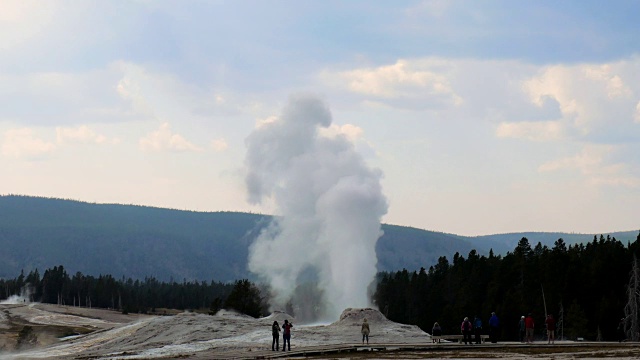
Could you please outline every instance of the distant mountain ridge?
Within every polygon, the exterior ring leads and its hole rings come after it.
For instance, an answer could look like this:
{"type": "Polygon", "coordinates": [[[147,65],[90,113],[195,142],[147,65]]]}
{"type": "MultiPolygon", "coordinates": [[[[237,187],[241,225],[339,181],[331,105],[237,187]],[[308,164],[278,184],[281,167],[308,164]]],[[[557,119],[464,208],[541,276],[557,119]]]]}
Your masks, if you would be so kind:
{"type": "MultiPolygon", "coordinates": [[[[228,281],[254,277],[247,270],[248,249],[262,228],[273,218],[267,215],[233,212],[196,212],[131,205],[97,204],[68,200],[25,196],[7,195],[0,198],[0,277],[13,278],[23,270],[27,273],[36,268],[41,271],[62,264],[71,275],[78,271],[89,275],[110,274],[116,277],[139,279],[154,277],[163,280],[176,280],[228,281]]],[[[533,246],[539,241],[550,247],[560,237],[568,244],[591,241],[594,235],[551,233],[521,233],[468,237],[394,225],[382,224],[384,234],[377,243],[378,271],[415,270],[435,264],[441,255],[450,259],[457,252],[465,257],[473,249],[484,255],[492,249],[497,255],[512,251],[521,237],[527,237],[533,246]]],[[[610,234],[623,242],[635,240],[638,232],[629,231],[610,234]]]]}
{"type": "Polygon", "coordinates": [[[592,242],[595,235],[599,239],[601,234],[605,237],[610,236],[617,239],[626,245],[627,242],[634,242],[637,238],[639,231],[618,231],[609,233],[587,234],[552,232],[528,232],[512,233],[478,236],[467,238],[474,242],[478,241],[483,243],[485,247],[489,247],[493,249],[495,253],[504,254],[508,251],[513,251],[520,239],[526,237],[533,248],[539,242],[551,248],[557,239],[562,238],[566,244],[574,244],[592,242]]]}

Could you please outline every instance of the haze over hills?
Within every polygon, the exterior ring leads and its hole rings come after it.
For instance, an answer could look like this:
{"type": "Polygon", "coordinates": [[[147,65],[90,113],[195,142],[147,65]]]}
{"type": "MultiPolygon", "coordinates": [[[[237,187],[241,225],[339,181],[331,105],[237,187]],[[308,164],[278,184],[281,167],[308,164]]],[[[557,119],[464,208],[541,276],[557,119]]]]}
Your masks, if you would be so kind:
{"type": "MultiPolygon", "coordinates": [[[[36,268],[41,271],[62,264],[71,275],[77,271],[90,275],[110,274],[116,277],[139,279],[154,277],[163,280],[202,280],[231,281],[243,278],[254,278],[247,270],[248,249],[262,228],[268,224],[272,216],[237,212],[196,212],[131,205],[97,204],[68,200],[9,195],[0,197],[0,271],[0,277],[13,278],[23,270],[27,273],[36,268]]],[[[591,241],[596,234],[536,233],[519,233],[468,237],[407,227],[383,224],[384,234],[376,245],[379,271],[415,270],[435,264],[441,255],[450,259],[457,252],[465,257],[474,248],[481,254],[487,254],[491,248],[496,255],[512,251],[521,237],[527,237],[533,246],[539,242],[551,247],[557,239],[563,238],[567,244],[591,241]]],[[[638,231],[626,231],[609,234],[624,243],[636,239],[638,231]]],[[[279,254],[265,254],[272,257],[278,262],[279,254]]]]}

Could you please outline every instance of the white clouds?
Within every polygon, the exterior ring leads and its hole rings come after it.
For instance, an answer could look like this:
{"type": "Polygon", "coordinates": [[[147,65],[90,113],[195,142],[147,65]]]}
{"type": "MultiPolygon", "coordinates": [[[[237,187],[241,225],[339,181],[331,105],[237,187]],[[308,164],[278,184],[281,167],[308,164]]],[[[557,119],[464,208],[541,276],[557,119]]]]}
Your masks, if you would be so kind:
{"type": "Polygon", "coordinates": [[[249,95],[239,98],[229,91],[217,87],[213,84],[202,86],[195,85],[193,81],[182,79],[177,73],[156,70],[150,67],[131,62],[118,61],[111,64],[108,68],[120,75],[115,89],[120,98],[131,106],[132,111],[146,118],[179,119],[196,119],[215,116],[219,114],[233,114],[245,112],[250,113],[253,105],[249,95]]]}
{"type": "Polygon", "coordinates": [[[118,143],[119,139],[110,139],[101,134],[97,133],[86,125],[82,125],[77,127],[57,127],[55,130],[55,141],[45,140],[51,132],[44,128],[36,130],[32,128],[16,128],[5,130],[2,144],[2,155],[9,157],[29,159],[38,158],[48,154],[52,154],[64,147],[86,144],[103,145],[109,144],[114,145],[118,143]]]}
{"type": "Polygon", "coordinates": [[[591,146],[589,147],[585,147],[581,153],[575,156],[563,158],[551,161],[540,166],[538,170],[543,172],[550,171],[555,171],[565,169],[577,169],[586,174],[594,174],[599,172],[598,170],[603,162],[604,157],[612,151],[612,146],[591,146]]]}
{"type": "Polygon", "coordinates": [[[257,119],[255,123],[255,127],[258,128],[271,124],[277,121],[278,121],[278,117],[274,115],[263,118],[257,119]]]}
{"type": "Polygon", "coordinates": [[[363,134],[363,129],[357,126],[351,124],[347,124],[340,126],[336,124],[331,124],[331,126],[324,128],[320,128],[318,131],[321,136],[329,137],[344,136],[351,142],[355,143],[363,134]]]}
{"type": "Polygon", "coordinates": [[[19,0],[15,1],[9,0],[3,0],[0,6],[0,51],[7,50],[20,45],[35,37],[43,34],[46,27],[54,19],[55,15],[53,0],[45,2],[30,0],[19,0]]]}
{"type": "Polygon", "coordinates": [[[499,124],[496,130],[496,136],[500,138],[517,138],[535,141],[544,141],[559,140],[563,138],[563,128],[561,123],[556,121],[546,121],[530,122],[503,122],[499,124]]]}
{"type": "MultiPolygon", "coordinates": [[[[43,132],[55,131],[57,140],[48,142],[55,145],[94,144],[137,143],[142,151],[204,151],[203,147],[186,139],[196,137],[204,144],[207,132],[218,135],[209,148],[219,153],[229,147],[227,141],[221,137],[234,128],[233,124],[228,125],[224,122],[214,123],[210,119],[216,116],[215,111],[222,109],[229,116],[229,110],[242,107],[231,100],[233,96],[207,88],[200,88],[183,81],[173,73],[154,72],[143,66],[128,62],[116,61],[103,68],[84,72],[41,72],[21,74],[0,74],[0,105],[3,110],[0,114],[0,122],[7,122],[11,128],[16,123],[30,127],[36,125],[43,128],[43,132]],[[156,122],[162,119],[179,120],[200,126],[187,127],[189,134],[172,134],[166,125],[141,139],[139,135],[144,133],[142,122],[156,122]],[[111,129],[115,135],[97,134],[95,127],[89,128],[87,121],[102,127],[114,125],[111,129]]],[[[20,156],[30,152],[24,150],[5,150],[15,156],[20,156]]],[[[15,149],[17,145],[13,143],[6,148],[15,149]]],[[[47,147],[49,153],[55,150],[47,147]]]]}
{"type": "Polygon", "coordinates": [[[614,73],[615,70],[608,64],[603,65],[584,65],[582,70],[586,79],[594,80],[602,84],[609,99],[613,99],[617,97],[628,97],[633,93],[623,82],[620,76],[614,73]]]}
{"type": "Polygon", "coordinates": [[[158,117],[171,118],[181,117],[190,113],[196,105],[196,101],[203,100],[197,88],[181,81],[171,73],[160,73],[149,71],[144,67],[134,63],[119,61],[110,66],[121,74],[115,90],[122,98],[130,103],[133,111],[148,118],[154,118],[158,117]]]}
{"type": "Polygon", "coordinates": [[[23,157],[30,158],[38,157],[45,154],[53,152],[56,148],[56,145],[52,142],[48,142],[36,136],[31,128],[21,128],[19,129],[12,129],[5,132],[2,147],[2,155],[9,157],[19,158],[23,157]]]}
{"type": "Polygon", "coordinates": [[[343,78],[347,81],[351,90],[360,93],[383,97],[398,97],[407,94],[399,91],[399,87],[412,88],[410,87],[428,88],[435,93],[441,93],[450,91],[449,86],[443,84],[444,78],[428,71],[412,70],[407,68],[407,62],[400,60],[395,65],[384,66],[373,69],[363,69],[350,71],[342,73],[343,78]]]}
{"type": "Polygon", "coordinates": [[[0,81],[3,85],[0,89],[0,104],[3,110],[0,116],[0,120],[12,119],[28,126],[34,125],[51,127],[103,122],[123,122],[131,119],[126,110],[127,104],[121,101],[114,90],[114,85],[117,81],[119,73],[112,68],[108,68],[89,71],[65,72],[56,71],[13,74],[0,73],[0,81]]]}
{"type": "Polygon", "coordinates": [[[224,151],[228,148],[228,144],[226,140],[222,138],[218,139],[216,139],[211,141],[211,148],[216,152],[220,152],[224,151]]]}
{"type": "Polygon", "coordinates": [[[557,159],[543,164],[539,167],[539,171],[543,172],[547,172],[576,169],[584,176],[587,183],[594,186],[598,186],[605,185],[609,186],[640,187],[640,178],[634,176],[630,173],[627,165],[620,163],[612,163],[610,159],[612,154],[616,151],[616,147],[612,145],[589,145],[584,147],[580,153],[573,156],[557,159]]]}
{"type": "Polygon", "coordinates": [[[574,136],[596,138],[606,142],[617,141],[621,133],[630,132],[640,135],[640,130],[629,126],[633,123],[634,105],[640,95],[640,82],[637,78],[637,69],[640,65],[640,58],[636,57],[614,63],[598,64],[561,65],[544,67],[540,69],[538,74],[523,83],[523,87],[533,103],[540,106],[545,98],[551,98],[557,101],[562,114],[561,122],[573,131],[566,132],[574,136]]]}
{"type": "Polygon", "coordinates": [[[117,93],[124,99],[130,102],[132,107],[135,112],[148,116],[152,116],[154,114],[151,106],[150,106],[141,92],[140,86],[135,82],[129,76],[125,75],[118,82],[116,89],[117,93]]]}
{"type": "MultiPolygon", "coordinates": [[[[552,173],[562,172],[564,181],[598,187],[628,188],[637,186],[640,181],[640,167],[633,152],[623,151],[625,144],[637,143],[640,136],[640,103],[640,83],[638,73],[640,58],[633,57],[610,63],[541,66],[515,61],[482,61],[471,59],[414,59],[397,61],[393,65],[357,69],[323,77],[342,81],[342,88],[362,103],[382,103],[385,107],[371,110],[400,114],[413,111],[426,122],[421,133],[424,144],[440,144],[439,148],[431,152],[433,157],[444,156],[460,164],[470,163],[470,152],[487,151],[491,157],[514,157],[495,152],[512,152],[514,146],[529,149],[517,156],[517,168],[537,170],[541,181],[552,173]],[[428,101],[426,95],[418,102],[416,94],[435,94],[427,79],[447,85],[441,94],[448,93],[465,101],[428,101]],[[450,143],[468,142],[453,148],[430,136],[428,132],[448,134],[450,143]],[[493,128],[494,141],[481,135],[485,128],[493,128]],[[567,155],[568,149],[585,148],[573,155],[567,155]],[[513,142],[504,142],[503,138],[521,140],[520,146],[513,142]],[[466,135],[468,131],[476,132],[475,136],[466,135]],[[463,158],[452,155],[460,153],[463,158]]],[[[510,172],[505,168],[499,171],[504,182],[508,182],[510,172]]],[[[382,148],[379,143],[375,146],[383,153],[394,154],[395,150],[382,148]]],[[[399,118],[390,118],[389,122],[407,124],[399,118]]],[[[389,136],[402,132],[401,128],[394,127],[389,136]]],[[[416,159],[415,162],[429,164],[428,160],[416,159]]],[[[416,121],[411,127],[418,129],[416,121]]],[[[516,165],[502,164],[508,167],[516,165]]],[[[451,184],[439,184],[446,187],[451,184]]],[[[405,141],[406,146],[413,146],[405,141]]]]}
{"type": "Polygon", "coordinates": [[[401,59],[390,65],[357,68],[345,71],[323,71],[320,79],[329,86],[346,91],[362,103],[382,103],[391,108],[419,111],[427,109],[435,112],[435,116],[441,118],[463,117],[470,118],[487,118],[500,123],[496,130],[499,137],[518,137],[537,140],[594,137],[606,142],[608,137],[617,135],[614,126],[624,126],[627,131],[639,131],[628,126],[639,118],[640,83],[637,70],[640,66],[640,57],[634,57],[612,63],[540,66],[516,61],[483,61],[471,59],[447,59],[441,58],[401,59]]]}
{"type": "Polygon", "coordinates": [[[539,66],[515,61],[482,61],[470,59],[445,59],[441,58],[401,59],[393,64],[335,72],[323,71],[321,80],[335,88],[341,88],[357,98],[364,104],[383,103],[389,109],[406,109],[415,111],[430,110],[433,118],[450,119],[454,118],[481,119],[497,123],[496,136],[540,141],[572,139],[613,143],[626,136],[640,136],[640,129],[632,123],[640,121],[640,83],[637,70],[640,66],[640,57],[631,58],[611,63],[539,66]]]}
{"type": "Polygon", "coordinates": [[[71,143],[75,142],[82,143],[88,143],[103,144],[107,142],[107,138],[103,135],[97,134],[86,125],[82,125],[76,128],[60,127],[56,128],[57,141],[59,144],[66,143],[71,143]]]}
{"type": "Polygon", "coordinates": [[[583,150],[574,156],[562,157],[548,161],[539,166],[539,171],[544,172],[564,170],[573,170],[579,173],[585,183],[595,186],[637,187],[640,182],[638,175],[637,162],[631,154],[621,155],[615,160],[611,154],[621,153],[626,143],[636,143],[640,135],[640,128],[634,122],[638,112],[636,104],[634,113],[634,105],[640,95],[640,88],[636,70],[640,65],[640,58],[637,57],[613,63],[597,64],[559,65],[542,67],[537,74],[523,83],[524,92],[536,106],[542,107],[549,98],[557,102],[561,113],[560,117],[551,121],[504,122],[499,125],[496,131],[497,137],[510,137],[531,140],[542,140],[569,143],[583,144],[583,150]]]}
{"type": "Polygon", "coordinates": [[[156,71],[152,68],[125,61],[115,61],[104,66],[86,71],[47,71],[23,73],[3,73],[0,69],[0,106],[3,110],[0,114],[0,121],[8,119],[18,119],[22,124],[32,125],[66,126],[87,123],[108,123],[166,119],[200,120],[222,115],[228,116],[240,113],[249,108],[248,104],[251,100],[244,98],[239,99],[231,93],[211,87],[200,87],[182,79],[176,73],[156,71]]]}
{"type": "Polygon", "coordinates": [[[438,68],[445,64],[435,60],[419,61],[411,61],[400,59],[395,64],[370,68],[364,68],[334,73],[326,71],[321,75],[322,80],[329,84],[344,86],[352,92],[383,99],[392,99],[405,98],[421,100],[428,102],[442,102],[457,105],[462,104],[462,98],[454,92],[445,74],[438,73],[438,68]]]}
{"type": "Polygon", "coordinates": [[[147,152],[173,151],[178,152],[194,151],[198,152],[203,151],[203,149],[186,140],[182,135],[174,133],[172,132],[169,123],[165,123],[161,124],[160,128],[144,137],[139,140],[139,147],[142,151],[147,152]]]}

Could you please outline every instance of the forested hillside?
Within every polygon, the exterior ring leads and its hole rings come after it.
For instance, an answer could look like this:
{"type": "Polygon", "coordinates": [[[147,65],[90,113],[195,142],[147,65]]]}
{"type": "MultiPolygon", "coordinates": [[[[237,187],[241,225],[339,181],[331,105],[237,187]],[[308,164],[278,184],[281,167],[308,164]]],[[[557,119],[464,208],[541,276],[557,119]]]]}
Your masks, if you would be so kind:
{"type": "MultiPolygon", "coordinates": [[[[248,248],[262,228],[271,220],[271,216],[236,212],[197,212],[129,205],[97,204],[68,200],[22,196],[0,196],[0,278],[13,278],[22,271],[28,273],[36,269],[42,270],[61,265],[70,273],[80,272],[94,276],[102,274],[141,280],[149,276],[162,281],[185,280],[229,282],[245,278],[256,279],[247,269],[248,248]]],[[[485,256],[492,247],[496,254],[503,254],[514,247],[509,243],[522,238],[523,234],[511,234],[477,237],[467,237],[393,225],[383,224],[384,234],[377,243],[378,271],[414,270],[436,264],[439,257],[456,253],[467,254],[473,249],[485,256]]],[[[559,233],[536,233],[543,244],[551,244],[564,235],[559,233]]],[[[634,232],[617,235],[619,239],[635,236],[634,232]]],[[[579,235],[585,241],[589,241],[594,235],[579,235]]]]}
{"type": "Polygon", "coordinates": [[[635,241],[638,231],[634,230],[631,231],[620,231],[592,234],[538,232],[527,232],[487,235],[483,236],[478,236],[471,238],[472,242],[483,244],[485,248],[489,248],[493,249],[495,254],[506,254],[506,252],[511,251],[518,245],[520,239],[525,238],[532,244],[540,243],[549,247],[553,246],[556,240],[562,238],[565,244],[570,245],[581,243],[587,243],[591,241],[594,235],[597,236],[605,234],[615,238],[623,243],[626,243],[635,241]]]}
{"type": "Polygon", "coordinates": [[[184,279],[230,281],[246,277],[246,259],[247,249],[253,238],[251,231],[260,227],[265,216],[255,214],[223,212],[215,213],[193,212],[127,205],[95,204],[64,200],[15,196],[0,197],[0,268],[0,277],[13,277],[22,270],[28,272],[36,268],[41,270],[62,264],[72,273],[78,271],[91,275],[110,274],[116,277],[124,276],[139,279],[146,277],[180,281],[184,279]]]}
{"type": "MultiPolygon", "coordinates": [[[[0,278],[12,278],[23,270],[27,273],[35,269],[42,270],[63,264],[71,274],[78,271],[90,275],[110,274],[117,278],[122,277],[137,279],[152,277],[162,280],[211,280],[227,282],[252,277],[247,270],[248,249],[260,230],[272,217],[265,215],[231,212],[195,212],[128,205],[96,204],[68,200],[18,196],[0,196],[0,270],[0,278]]],[[[378,243],[379,269],[388,271],[405,268],[417,269],[424,264],[434,263],[438,257],[455,251],[468,252],[474,247],[471,243],[457,236],[391,225],[383,225],[384,235],[378,243]]]]}

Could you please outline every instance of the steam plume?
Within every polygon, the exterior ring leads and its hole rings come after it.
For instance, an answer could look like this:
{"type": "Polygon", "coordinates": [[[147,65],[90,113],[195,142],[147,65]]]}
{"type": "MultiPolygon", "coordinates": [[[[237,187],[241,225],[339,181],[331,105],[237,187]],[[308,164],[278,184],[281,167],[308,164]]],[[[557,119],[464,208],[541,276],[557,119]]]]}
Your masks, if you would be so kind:
{"type": "Polygon", "coordinates": [[[249,269],[269,283],[273,292],[272,304],[282,306],[289,300],[302,274],[311,271],[317,276],[326,315],[335,320],[346,307],[369,307],[367,288],[375,276],[377,259],[374,246],[381,235],[380,220],[387,210],[387,204],[380,185],[381,172],[369,168],[346,136],[324,136],[320,130],[331,126],[331,115],[327,106],[316,97],[299,95],[291,98],[278,119],[255,129],[247,139],[248,152],[245,161],[247,168],[246,183],[250,202],[259,203],[268,198],[274,201],[279,216],[261,233],[250,249],[249,269]]]}

